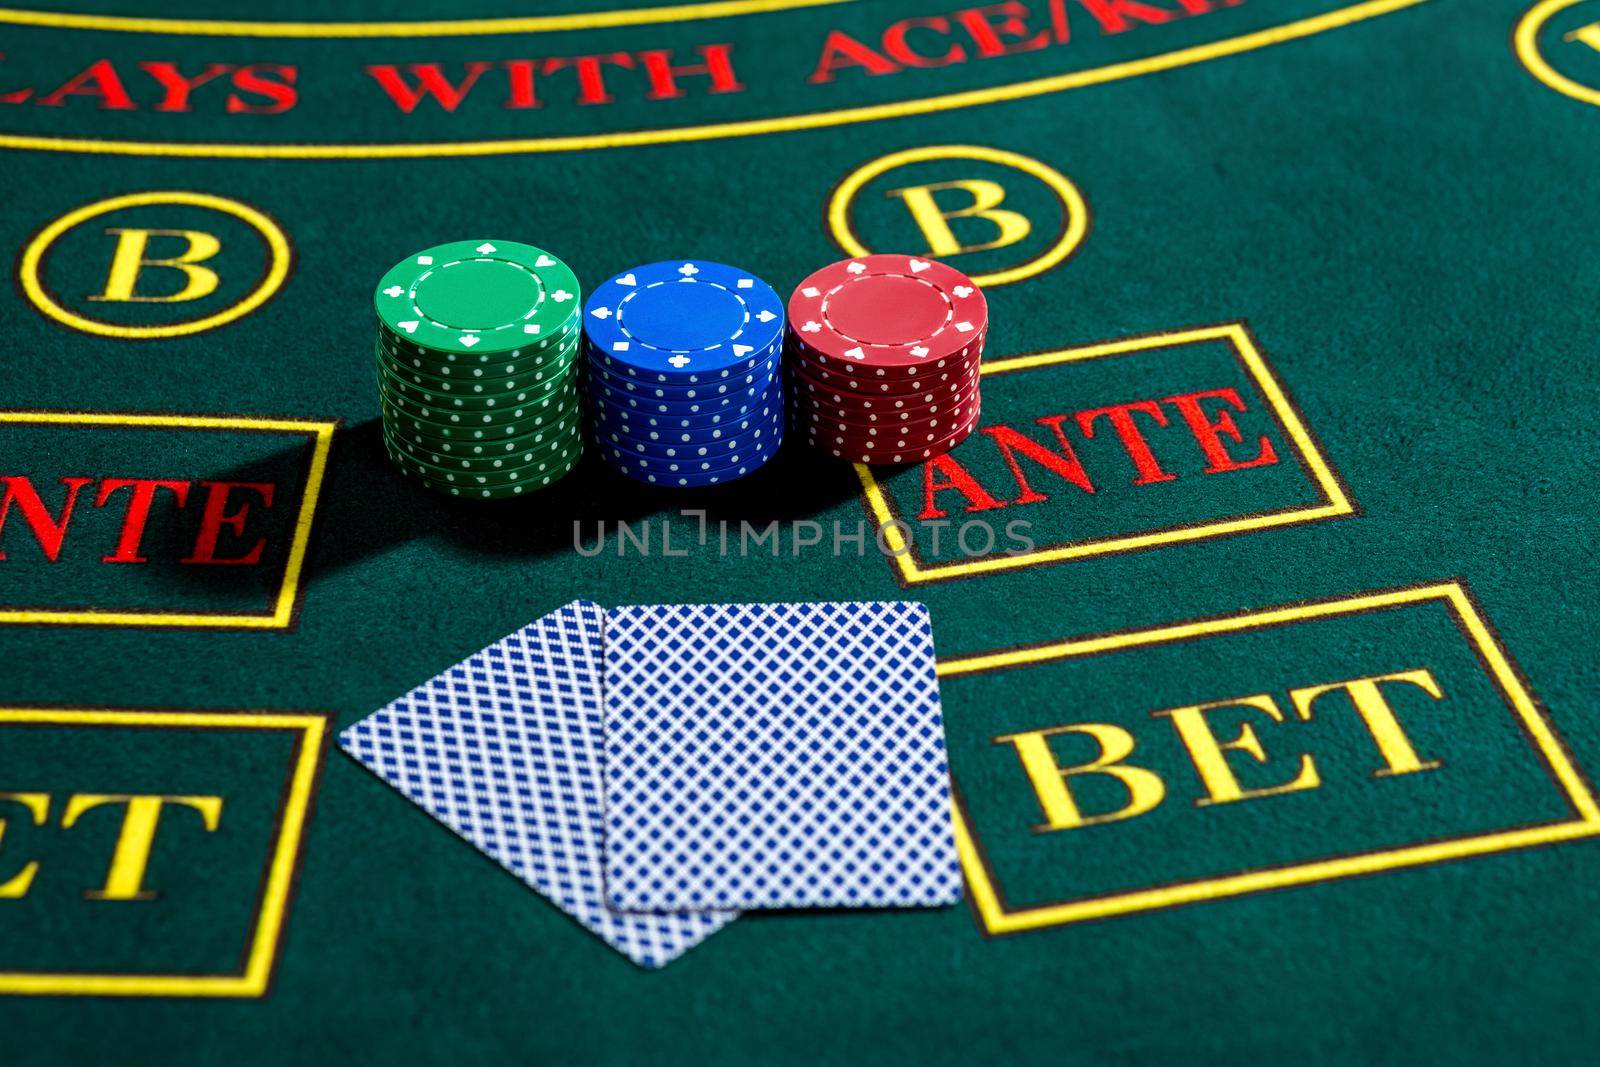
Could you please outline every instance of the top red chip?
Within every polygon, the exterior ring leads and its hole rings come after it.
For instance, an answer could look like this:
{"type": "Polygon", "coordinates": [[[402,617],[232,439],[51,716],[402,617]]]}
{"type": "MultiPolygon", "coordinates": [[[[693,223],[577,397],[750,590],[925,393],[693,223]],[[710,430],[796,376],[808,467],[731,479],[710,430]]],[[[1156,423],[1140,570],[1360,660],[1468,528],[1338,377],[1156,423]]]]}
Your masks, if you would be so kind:
{"type": "Polygon", "coordinates": [[[825,355],[871,367],[915,367],[955,356],[976,358],[987,321],[986,300],[968,276],[937,261],[896,254],[879,254],[833,263],[809,275],[791,295],[788,306],[789,324],[805,345],[825,355]]]}

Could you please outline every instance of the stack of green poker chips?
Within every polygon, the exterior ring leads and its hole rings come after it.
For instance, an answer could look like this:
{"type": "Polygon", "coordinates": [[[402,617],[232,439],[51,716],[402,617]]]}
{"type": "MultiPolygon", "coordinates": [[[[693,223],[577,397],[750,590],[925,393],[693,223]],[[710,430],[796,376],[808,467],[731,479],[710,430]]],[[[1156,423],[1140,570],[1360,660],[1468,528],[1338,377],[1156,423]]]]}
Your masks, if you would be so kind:
{"type": "Polygon", "coordinates": [[[523,495],[555,482],[574,468],[583,448],[575,356],[581,341],[581,300],[577,278],[563,261],[537,247],[507,241],[483,240],[443,244],[413,255],[386,272],[373,297],[379,322],[374,357],[386,452],[402,471],[431,489],[454,496],[497,500],[523,495]]]}

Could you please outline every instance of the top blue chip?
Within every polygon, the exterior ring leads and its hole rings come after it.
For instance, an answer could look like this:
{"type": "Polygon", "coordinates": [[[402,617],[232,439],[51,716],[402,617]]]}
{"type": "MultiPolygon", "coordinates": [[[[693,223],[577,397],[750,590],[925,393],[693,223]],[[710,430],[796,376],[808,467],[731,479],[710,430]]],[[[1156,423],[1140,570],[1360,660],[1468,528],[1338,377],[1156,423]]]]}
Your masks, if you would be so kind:
{"type": "Polygon", "coordinates": [[[696,383],[744,373],[774,357],[781,346],[785,311],[782,301],[768,284],[754,275],[723,264],[704,261],[654,263],[633,268],[597,286],[585,307],[584,332],[591,346],[608,357],[610,370],[649,381],[696,383]]]}

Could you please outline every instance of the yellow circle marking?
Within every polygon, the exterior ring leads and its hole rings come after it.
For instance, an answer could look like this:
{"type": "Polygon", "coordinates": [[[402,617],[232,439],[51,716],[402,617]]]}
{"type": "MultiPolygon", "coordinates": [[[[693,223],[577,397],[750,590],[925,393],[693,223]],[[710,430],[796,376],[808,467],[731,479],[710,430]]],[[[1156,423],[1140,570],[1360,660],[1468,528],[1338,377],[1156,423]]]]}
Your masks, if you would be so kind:
{"type": "Polygon", "coordinates": [[[1154,56],[992,87],[910,100],[802,114],[678,127],[532,138],[451,142],[345,144],[189,142],[154,142],[0,133],[0,148],[119,155],[194,158],[281,159],[401,159],[603,150],[648,145],[684,143],[818,129],[942,112],[1030,98],[1156,73],[1287,43],[1430,2],[1426,0],[1365,0],[1316,16],[1154,56]]]}
{"type": "Polygon", "coordinates": [[[1054,192],[1064,209],[1065,217],[1061,233],[1053,245],[1038,257],[1006,270],[973,276],[973,281],[981,287],[997,287],[1035,276],[1057,265],[1073,253],[1087,232],[1090,212],[1078,188],[1063,174],[1036,159],[1008,151],[973,145],[942,145],[912,149],[889,154],[859,167],[844,179],[832,194],[827,211],[828,227],[836,243],[851,257],[870,255],[871,251],[851,228],[850,207],[860,190],[871,180],[899,166],[942,159],[966,159],[984,161],[1021,171],[1042,182],[1054,192]]]}
{"type": "Polygon", "coordinates": [[[30,241],[23,254],[19,268],[20,283],[29,300],[51,319],[83,332],[129,340],[139,340],[192,335],[222,326],[254,311],[274,295],[288,275],[291,258],[289,239],[270,217],[240,202],[209,194],[178,191],[156,191],[112,197],[80,207],[49,224],[30,241]],[[86,221],[122,209],[162,204],[186,205],[218,211],[245,222],[263,236],[270,253],[270,265],[259,285],[240,301],[213,314],[184,322],[157,325],[129,326],[89,318],[63,307],[44,287],[40,278],[42,263],[49,249],[62,235],[86,221]]]}
{"type": "Polygon", "coordinates": [[[1543,0],[1528,11],[1518,22],[1513,35],[1514,49],[1520,61],[1533,76],[1548,87],[1567,96],[1600,107],[1600,90],[1575,81],[1558,72],[1545,60],[1538,47],[1537,36],[1551,17],[1583,0],[1543,0]]]}

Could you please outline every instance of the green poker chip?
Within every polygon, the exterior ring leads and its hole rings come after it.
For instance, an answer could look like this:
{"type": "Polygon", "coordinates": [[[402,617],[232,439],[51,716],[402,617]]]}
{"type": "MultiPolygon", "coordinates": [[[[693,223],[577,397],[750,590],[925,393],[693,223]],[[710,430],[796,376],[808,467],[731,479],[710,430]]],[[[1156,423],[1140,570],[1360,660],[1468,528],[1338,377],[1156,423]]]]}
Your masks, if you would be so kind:
{"type": "Polygon", "coordinates": [[[413,427],[385,421],[385,432],[398,439],[413,443],[425,451],[447,457],[466,458],[498,458],[542,448],[555,442],[564,441],[582,432],[581,417],[575,413],[560,421],[541,426],[530,433],[518,436],[483,440],[445,439],[431,436],[413,427]]]}
{"type": "Polygon", "coordinates": [[[477,412],[442,413],[434,415],[406,406],[404,402],[386,394],[382,398],[397,415],[396,421],[402,430],[410,429],[421,435],[448,440],[470,439],[474,440],[520,438],[544,428],[568,422],[580,408],[576,399],[566,400],[531,413],[526,411],[519,417],[502,418],[477,412]],[[450,421],[460,415],[459,421],[450,421]]]}
{"type": "Polygon", "coordinates": [[[581,342],[581,295],[575,275],[560,259],[540,249],[515,242],[488,240],[444,244],[416,254],[385,273],[373,298],[379,321],[374,344],[374,369],[385,450],[403,473],[435,492],[476,498],[506,499],[532,492],[564,476],[576,465],[584,446],[578,383],[581,342]]]}
{"type": "Polygon", "coordinates": [[[399,365],[378,346],[374,346],[373,354],[381,367],[409,386],[450,394],[460,394],[466,397],[499,394],[519,389],[532,389],[543,382],[547,384],[574,370],[579,361],[572,357],[526,368],[520,373],[492,378],[445,378],[409,365],[399,365]]]}
{"type": "Polygon", "coordinates": [[[496,373],[469,377],[458,368],[455,372],[418,360],[405,360],[396,357],[381,344],[374,346],[375,357],[403,379],[419,385],[434,384],[442,389],[447,384],[463,389],[479,384],[486,389],[504,389],[509,387],[508,383],[535,379],[547,380],[579,364],[576,345],[570,345],[561,357],[537,362],[519,361],[514,364],[485,365],[483,369],[491,369],[496,373]],[[501,373],[508,365],[516,368],[511,374],[501,373]]]}
{"type": "MultiPolygon", "coordinates": [[[[494,409],[465,409],[422,401],[392,386],[380,374],[377,384],[381,396],[402,413],[438,427],[458,430],[476,428],[493,429],[526,424],[523,433],[564,413],[578,404],[576,384],[571,380],[563,382],[544,396],[494,409]]],[[[460,434],[442,434],[438,436],[456,437],[460,434]]],[[[500,436],[516,436],[512,433],[500,436]]]]}
{"type": "MultiPolygon", "coordinates": [[[[383,408],[383,424],[387,431],[437,452],[479,456],[508,453],[541,445],[581,428],[581,413],[575,410],[541,422],[518,433],[497,432],[480,436],[457,431],[453,437],[444,436],[440,427],[413,419],[384,403],[383,408]]],[[[517,426],[507,428],[517,430],[517,426]]]]}
{"type": "Polygon", "coordinates": [[[572,370],[575,360],[570,355],[567,359],[526,366],[514,375],[494,376],[453,375],[441,377],[413,364],[404,364],[394,359],[379,346],[375,346],[377,358],[384,367],[399,379],[416,387],[447,394],[469,396],[496,395],[516,390],[532,388],[542,382],[547,383],[572,370]]]}
{"type": "Polygon", "coordinates": [[[497,487],[464,486],[440,483],[406,472],[407,476],[433,492],[460,498],[491,500],[511,500],[536,493],[546,486],[562,479],[572,468],[545,476],[537,481],[497,487]]]}
{"type": "Polygon", "coordinates": [[[451,428],[440,424],[413,418],[385,401],[383,422],[385,429],[407,440],[413,440],[434,451],[459,451],[464,447],[491,445],[504,452],[535,447],[573,432],[582,422],[581,408],[575,405],[567,410],[552,409],[521,422],[514,422],[502,427],[484,427],[485,433],[479,437],[476,425],[466,434],[459,427],[447,434],[451,428]]]}
{"type": "Polygon", "coordinates": [[[480,457],[466,457],[430,450],[420,442],[398,438],[390,434],[386,439],[389,445],[401,452],[411,461],[431,467],[440,473],[469,474],[494,474],[514,471],[567,458],[573,449],[582,447],[581,434],[570,434],[560,439],[547,441],[531,448],[510,453],[480,457]]]}
{"type": "Polygon", "coordinates": [[[519,485],[541,486],[571,469],[582,452],[582,440],[575,440],[569,445],[531,463],[520,466],[484,471],[468,471],[435,465],[410,456],[392,442],[386,441],[385,446],[391,458],[406,472],[416,477],[443,485],[470,488],[506,489],[519,485]]]}
{"type": "Polygon", "coordinates": [[[480,479],[490,483],[522,480],[526,475],[557,466],[569,459],[573,451],[583,448],[582,435],[574,435],[566,440],[545,446],[539,452],[518,454],[512,458],[513,462],[503,462],[496,468],[490,460],[465,461],[442,457],[438,463],[429,455],[404,441],[385,436],[385,445],[397,458],[415,466],[426,476],[448,480],[453,477],[480,479]],[[532,455],[524,461],[522,455],[532,455]],[[463,462],[473,466],[462,466],[463,462]]]}
{"type": "Polygon", "coordinates": [[[383,344],[400,356],[418,359],[435,364],[443,369],[464,370],[477,367],[488,368],[507,361],[536,362],[550,358],[557,350],[581,338],[581,326],[575,322],[547,338],[506,352],[458,352],[440,351],[417,344],[405,337],[396,335],[380,322],[377,335],[383,344]]]}
{"type": "Polygon", "coordinates": [[[524,438],[540,430],[564,425],[576,418],[576,409],[552,411],[527,420],[501,425],[475,423],[443,424],[420,419],[394,406],[387,398],[380,395],[384,424],[407,436],[420,436],[464,443],[490,443],[524,438]]]}
{"type": "Polygon", "coordinates": [[[561,479],[574,468],[581,457],[581,453],[572,458],[565,468],[556,469],[527,480],[497,485],[442,481],[423,476],[401,464],[397,464],[405,475],[432,491],[451,496],[477,499],[508,500],[535,492],[561,479]]]}
{"type": "Polygon", "coordinates": [[[552,362],[570,358],[577,348],[580,338],[579,326],[575,323],[560,334],[536,345],[516,350],[512,353],[486,353],[476,354],[435,352],[394,336],[380,325],[377,335],[378,342],[385,353],[399,363],[442,377],[476,376],[481,377],[508,376],[552,362]]]}
{"type": "Polygon", "coordinates": [[[438,391],[403,381],[380,362],[375,369],[382,383],[399,396],[416,404],[443,410],[468,412],[499,411],[534,405],[562,389],[573,384],[573,375],[567,374],[552,380],[534,381],[525,386],[504,393],[463,393],[438,391]]]}
{"type": "Polygon", "coordinates": [[[539,248],[515,242],[484,240],[455,242],[433,247],[406,258],[384,274],[375,291],[374,303],[381,325],[394,337],[435,352],[485,357],[512,354],[563,333],[577,318],[581,304],[579,283],[570,268],[560,259],[539,248]]]}

